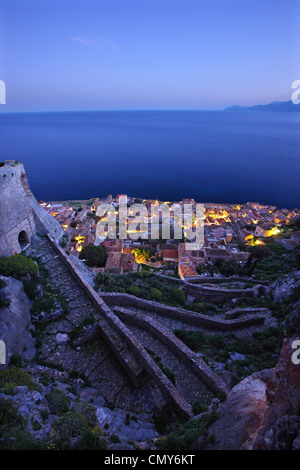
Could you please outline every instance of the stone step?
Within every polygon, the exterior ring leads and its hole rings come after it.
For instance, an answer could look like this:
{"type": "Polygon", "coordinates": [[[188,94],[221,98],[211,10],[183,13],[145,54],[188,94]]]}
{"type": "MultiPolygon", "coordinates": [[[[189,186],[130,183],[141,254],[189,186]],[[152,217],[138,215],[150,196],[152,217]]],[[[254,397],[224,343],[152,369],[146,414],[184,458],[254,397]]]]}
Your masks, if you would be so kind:
{"type": "Polygon", "coordinates": [[[199,357],[192,351],[167,328],[152,318],[148,316],[141,315],[136,312],[134,313],[130,310],[120,307],[115,307],[113,311],[122,321],[126,321],[145,330],[158,339],[164,350],[171,351],[178,357],[179,361],[183,361],[185,363],[185,367],[189,369],[195,377],[196,380],[199,380],[214,392],[228,392],[228,387],[220,377],[199,357]]]}

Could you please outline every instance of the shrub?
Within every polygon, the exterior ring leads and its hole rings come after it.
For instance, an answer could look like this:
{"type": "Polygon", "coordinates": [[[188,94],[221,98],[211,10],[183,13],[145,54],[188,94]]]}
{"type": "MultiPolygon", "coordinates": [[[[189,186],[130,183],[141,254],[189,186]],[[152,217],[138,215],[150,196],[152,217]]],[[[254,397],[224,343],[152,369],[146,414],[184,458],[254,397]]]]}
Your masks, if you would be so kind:
{"type": "Polygon", "coordinates": [[[25,279],[23,282],[24,291],[30,300],[34,300],[36,297],[38,292],[37,287],[37,281],[35,280],[31,280],[25,279]]]}
{"type": "Polygon", "coordinates": [[[224,346],[224,339],[222,335],[216,335],[218,334],[214,335],[208,336],[207,340],[215,347],[218,348],[220,348],[224,346]]]}
{"type": "Polygon", "coordinates": [[[200,303],[195,303],[191,305],[191,308],[197,312],[206,314],[209,312],[217,312],[217,307],[213,304],[205,302],[198,302],[200,303]]]}
{"type": "Polygon", "coordinates": [[[95,280],[95,284],[97,288],[101,287],[102,285],[106,286],[110,288],[115,288],[117,283],[113,275],[108,272],[101,272],[99,273],[98,273],[95,280]]]}
{"type": "Polygon", "coordinates": [[[198,433],[197,429],[195,429],[191,428],[186,430],[183,437],[183,441],[181,445],[186,449],[188,449],[192,448],[195,443],[197,442],[198,438],[198,433]]]}
{"type": "Polygon", "coordinates": [[[172,297],[181,304],[184,304],[186,300],[186,297],[185,292],[181,289],[177,288],[172,291],[172,297]]]}
{"type": "Polygon", "coordinates": [[[40,313],[43,311],[47,313],[49,313],[54,309],[55,303],[55,298],[52,294],[46,293],[41,297],[34,301],[34,302],[31,308],[31,313],[40,313]]]}
{"type": "Polygon", "coordinates": [[[0,372],[0,388],[9,386],[13,388],[17,386],[26,386],[31,391],[35,390],[39,390],[39,386],[36,384],[28,373],[17,368],[10,368],[0,372]]]}
{"type": "Polygon", "coordinates": [[[54,433],[58,436],[54,443],[55,447],[64,450],[70,448],[70,439],[80,437],[84,440],[88,437],[86,433],[90,428],[89,427],[87,419],[76,411],[71,410],[62,415],[54,425],[54,433]]]}
{"type": "Polygon", "coordinates": [[[83,260],[86,265],[90,267],[104,267],[106,262],[107,256],[106,250],[104,246],[96,246],[92,244],[90,244],[84,247],[83,247],[79,255],[79,258],[83,260]]]}
{"type": "Polygon", "coordinates": [[[240,274],[242,269],[240,265],[235,261],[234,260],[226,261],[220,258],[219,258],[215,261],[214,266],[217,267],[219,272],[225,276],[235,275],[236,274],[240,274]]]}
{"type": "Polygon", "coordinates": [[[206,340],[204,334],[200,331],[189,331],[177,329],[176,330],[175,328],[174,333],[182,342],[188,346],[191,350],[196,352],[201,350],[202,346],[204,345],[206,340]]]}
{"type": "Polygon", "coordinates": [[[56,389],[52,389],[46,396],[46,398],[48,401],[48,405],[51,413],[56,415],[61,416],[67,412],[69,403],[67,396],[60,390],[56,389]]]}
{"type": "Polygon", "coordinates": [[[155,288],[151,289],[150,294],[153,299],[157,301],[160,301],[163,295],[161,291],[159,290],[160,289],[155,288]]]}
{"type": "Polygon", "coordinates": [[[6,277],[12,276],[19,279],[28,274],[34,274],[38,272],[38,267],[34,261],[22,255],[15,255],[0,259],[0,274],[6,277]]]}
{"type": "Polygon", "coordinates": [[[192,405],[193,414],[196,415],[208,410],[207,406],[203,405],[203,403],[201,401],[197,400],[192,405]]]}
{"type": "Polygon", "coordinates": [[[23,417],[19,414],[18,414],[16,409],[13,404],[13,402],[9,399],[0,399],[0,413],[1,419],[0,423],[1,427],[5,427],[7,428],[12,427],[19,426],[23,427],[25,425],[25,421],[23,417]]]}
{"type": "Polygon", "coordinates": [[[154,419],[155,425],[157,429],[160,433],[164,433],[165,432],[168,425],[172,422],[173,416],[173,409],[172,405],[168,402],[166,402],[155,416],[154,419]]]}
{"type": "Polygon", "coordinates": [[[84,430],[81,436],[77,442],[75,446],[76,451],[77,450],[105,450],[106,448],[106,442],[105,438],[99,436],[94,430],[89,429],[85,429],[87,430],[84,430]]]}
{"type": "Polygon", "coordinates": [[[126,289],[127,293],[132,295],[140,297],[141,295],[142,297],[142,289],[137,286],[132,286],[126,289]]]}
{"type": "Polygon", "coordinates": [[[18,413],[11,400],[5,399],[0,399],[0,450],[44,450],[46,446],[45,442],[33,439],[29,433],[25,431],[26,424],[26,420],[18,413]]]}

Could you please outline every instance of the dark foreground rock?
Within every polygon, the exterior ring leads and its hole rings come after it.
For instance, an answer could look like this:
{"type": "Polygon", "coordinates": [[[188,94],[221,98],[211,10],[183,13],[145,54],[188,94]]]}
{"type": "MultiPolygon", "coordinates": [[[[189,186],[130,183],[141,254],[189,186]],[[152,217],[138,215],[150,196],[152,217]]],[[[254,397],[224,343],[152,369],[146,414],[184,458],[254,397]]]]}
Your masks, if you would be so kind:
{"type": "Polygon", "coordinates": [[[6,277],[0,276],[0,279],[6,284],[1,290],[1,296],[5,305],[0,308],[0,339],[4,341],[6,346],[6,364],[1,366],[0,368],[5,368],[9,364],[10,356],[14,354],[20,355],[25,360],[29,361],[33,359],[36,353],[35,344],[35,340],[31,334],[31,323],[30,308],[32,303],[24,292],[23,283],[11,277],[6,277]]]}
{"type": "Polygon", "coordinates": [[[300,438],[300,419],[299,415],[300,395],[300,366],[292,363],[292,344],[295,338],[285,338],[276,368],[255,373],[245,379],[232,389],[223,407],[220,418],[210,429],[216,440],[211,448],[218,450],[229,450],[276,449],[286,450],[299,448],[300,438]]]}

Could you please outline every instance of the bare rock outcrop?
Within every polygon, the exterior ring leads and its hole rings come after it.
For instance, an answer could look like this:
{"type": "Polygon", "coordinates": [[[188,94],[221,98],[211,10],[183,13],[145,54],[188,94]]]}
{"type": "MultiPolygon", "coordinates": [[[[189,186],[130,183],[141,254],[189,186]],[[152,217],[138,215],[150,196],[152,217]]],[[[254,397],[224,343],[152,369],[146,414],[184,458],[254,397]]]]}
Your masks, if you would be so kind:
{"type": "Polygon", "coordinates": [[[299,414],[300,398],[300,365],[295,365],[292,361],[292,344],[295,337],[284,340],[279,359],[275,368],[255,373],[246,378],[231,390],[221,412],[220,417],[210,429],[215,438],[213,449],[220,450],[293,449],[299,448],[300,436],[300,418],[299,414]]]}
{"type": "Polygon", "coordinates": [[[291,358],[294,351],[292,345],[294,338],[290,339],[286,338],[283,344],[279,360],[276,366],[272,377],[267,384],[266,393],[268,408],[265,414],[263,426],[260,431],[254,445],[254,449],[292,449],[294,440],[299,439],[300,431],[300,418],[299,414],[300,406],[300,365],[293,364],[291,358]]]}
{"type": "Polygon", "coordinates": [[[273,374],[269,370],[258,373],[255,373],[243,380],[231,390],[225,403],[222,410],[220,419],[210,428],[210,432],[215,436],[215,442],[212,448],[220,450],[248,450],[252,449],[259,432],[263,425],[264,421],[264,416],[268,408],[266,393],[267,382],[273,374]]]}
{"type": "Polygon", "coordinates": [[[24,291],[22,282],[19,281],[11,277],[0,277],[5,282],[5,286],[1,290],[1,295],[4,300],[5,306],[0,308],[0,339],[5,342],[6,350],[6,364],[1,366],[1,368],[5,368],[9,362],[9,357],[13,354],[18,354],[28,361],[33,359],[35,355],[35,340],[32,336],[30,331],[31,323],[30,309],[31,303],[24,291]]]}

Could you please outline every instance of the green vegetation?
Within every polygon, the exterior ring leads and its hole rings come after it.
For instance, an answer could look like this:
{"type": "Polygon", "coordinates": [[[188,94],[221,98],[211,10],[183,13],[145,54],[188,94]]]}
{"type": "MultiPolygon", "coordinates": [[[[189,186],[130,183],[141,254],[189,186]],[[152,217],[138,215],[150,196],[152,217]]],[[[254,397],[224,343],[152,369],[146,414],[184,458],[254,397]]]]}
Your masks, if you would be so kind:
{"type": "Polygon", "coordinates": [[[42,312],[48,313],[52,312],[55,308],[56,300],[55,296],[51,293],[46,292],[43,296],[37,299],[33,304],[31,308],[31,313],[36,314],[38,314],[42,312]]]}
{"type": "Polygon", "coordinates": [[[213,335],[204,335],[204,333],[197,331],[174,330],[174,334],[192,350],[203,354],[203,358],[208,362],[220,362],[225,364],[225,369],[230,370],[233,375],[233,380],[237,382],[254,372],[262,369],[274,367],[277,361],[283,340],[283,333],[281,329],[276,327],[268,327],[258,332],[254,332],[250,338],[239,337],[232,333],[228,333],[224,335],[215,334],[213,335]],[[231,353],[237,353],[245,355],[245,359],[231,360],[229,361],[231,353]]]}
{"type": "Polygon", "coordinates": [[[78,439],[75,445],[75,450],[83,449],[90,450],[101,450],[106,448],[106,441],[103,437],[103,432],[96,424],[96,415],[92,406],[82,404],[82,407],[78,410],[72,409],[63,413],[55,423],[53,429],[54,438],[52,441],[52,446],[56,449],[63,450],[67,450],[71,448],[71,439],[76,438],[78,439]]]}
{"type": "Polygon", "coordinates": [[[233,260],[227,261],[226,261],[222,259],[217,259],[214,264],[214,268],[222,274],[222,275],[227,276],[238,275],[242,275],[243,269],[240,264],[233,260]]]}
{"type": "Polygon", "coordinates": [[[145,269],[141,271],[134,272],[118,275],[113,275],[106,272],[100,273],[96,276],[95,283],[96,289],[108,292],[116,292],[127,293],[145,299],[163,303],[167,305],[174,306],[182,305],[186,308],[191,309],[190,304],[186,304],[186,294],[182,289],[174,288],[174,282],[170,279],[158,276],[145,269]]]}
{"type": "Polygon", "coordinates": [[[157,444],[160,449],[167,450],[179,450],[179,451],[199,448],[199,439],[201,438],[206,442],[211,442],[213,437],[209,435],[209,427],[219,418],[219,414],[215,412],[210,413],[204,413],[197,419],[192,419],[184,423],[177,423],[172,425],[166,426],[167,436],[158,439],[157,444]]]}
{"type": "Polygon", "coordinates": [[[258,261],[253,272],[253,274],[257,279],[268,280],[272,282],[283,276],[283,275],[291,273],[294,270],[300,269],[300,252],[299,247],[291,252],[289,252],[282,247],[282,246],[271,240],[266,242],[268,247],[268,248],[272,250],[272,255],[266,258],[263,258],[258,261]]]}
{"type": "Polygon", "coordinates": [[[60,245],[63,249],[64,248],[67,246],[68,239],[68,235],[66,234],[64,234],[62,240],[60,241],[60,245]]]}
{"type": "Polygon", "coordinates": [[[30,300],[34,300],[37,296],[38,292],[38,280],[36,279],[24,279],[23,282],[24,291],[30,300]]]}
{"type": "Polygon", "coordinates": [[[37,390],[39,391],[39,387],[36,383],[27,372],[24,371],[17,368],[9,368],[0,372],[0,388],[5,394],[5,390],[9,389],[13,389],[18,386],[26,386],[30,391],[37,390]]]}
{"type": "Polygon", "coordinates": [[[194,415],[197,415],[208,410],[208,407],[204,405],[203,404],[201,401],[197,400],[192,404],[192,408],[194,415]]]}
{"type": "MultiPolygon", "coordinates": [[[[40,297],[36,297],[31,307],[31,313],[38,317],[42,312],[49,313],[53,312],[57,310],[61,310],[65,314],[68,310],[68,304],[64,296],[60,293],[59,289],[52,287],[48,281],[48,272],[40,262],[39,266],[41,277],[41,281],[43,288],[43,295],[40,297]]],[[[33,282],[28,284],[27,290],[30,296],[31,300],[33,300],[32,297],[37,294],[37,286],[34,279],[33,282]]],[[[37,325],[37,330],[34,335],[38,335],[39,331],[43,329],[43,325],[37,325]]]]}
{"type": "Polygon", "coordinates": [[[173,288],[172,295],[173,297],[179,304],[184,305],[186,300],[186,296],[184,291],[182,289],[176,288],[174,290],[173,288]]]}
{"type": "Polygon", "coordinates": [[[38,272],[38,267],[36,263],[32,260],[22,255],[14,255],[1,259],[0,260],[0,275],[7,277],[11,276],[17,279],[21,279],[23,277],[28,274],[32,275],[38,272]]]}
{"type": "MultiPolygon", "coordinates": [[[[11,449],[11,450],[44,449],[65,450],[69,449],[96,450],[101,450],[106,448],[106,441],[103,436],[103,432],[97,425],[96,415],[94,407],[83,402],[77,401],[71,409],[67,395],[58,389],[53,388],[45,397],[48,402],[50,413],[59,417],[54,424],[51,432],[47,439],[39,441],[32,438],[30,434],[26,431],[27,421],[22,415],[18,413],[11,400],[4,398],[0,398],[0,450],[11,449]]],[[[12,390],[17,386],[27,386],[30,391],[35,390],[40,391],[40,386],[31,377],[27,372],[16,368],[10,368],[0,372],[0,392],[13,395],[12,390]]],[[[41,418],[45,423],[49,418],[49,413],[46,408],[40,411],[41,418]]],[[[33,419],[31,423],[34,430],[41,430],[41,425],[38,421],[33,419]]]]}
{"type": "Polygon", "coordinates": [[[107,256],[106,250],[104,246],[96,246],[92,244],[89,244],[82,249],[79,255],[79,258],[83,260],[86,265],[90,267],[104,267],[106,262],[107,256]]]}
{"type": "Polygon", "coordinates": [[[161,361],[161,357],[155,354],[151,349],[147,348],[146,349],[146,350],[158,366],[170,381],[175,385],[176,385],[176,378],[174,373],[166,366],[165,367],[161,361]]]}
{"type": "Polygon", "coordinates": [[[66,395],[61,390],[57,389],[53,389],[46,395],[46,399],[48,400],[48,405],[51,413],[57,415],[57,416],[61,416],[68,411],[69,401],[66,395]]]}
{"type": "MultiPolygon", "coordinates": [[[[69,338],[72,346],[73,344],[74,346],[75,341],[81,336],[84,331],[84,327],[89,325],[93,325],[94,323],[94,319],[91,314],[81,322],[81,324],[73,328],[69,334],[69,338]]],[[[92,346],[90,342],[88,346],[92,346]]]]}
{"type": "Polygon", "coordinates": [[[98,428],[95,428],[91,429],[85,429],[82,433],[79,439],[76,444],[76,450],[105,450],[106,448],[106,440],[98,430],[100,429],[98,428]]]}
{"type": "Polygon", "coordinates": [[[136,257],[139,258],[146,260],[150,259],[151,257],[155,255],[155,250],[154,250],[150,248],[136,248],[131,251],[134,253],[135,253],[136,257]]]}
{"type": "Polygon", "coordinates": [[[201,314],[210,315],[216,314],[218,311],[218,309],[215,304],[210,303],[206,302],[201,302],[197,303],[194,303],[189,305],[189,309],[201,314]]]}
{"type": "Polygon", "coordinates": [[[158,289],[157,288],[153,288],[150,290],[150,294],[153,300],[160,302],[163,296],[162,292],[158,289]]]}
{"type": "Polygon", "coordinates": [[[11,400],[2,398],[0,401],[0,450],[45,450],[46,446],[45,442],[33,439],[30,434],[26,432],[26,421],[17,411],[11,400]]]}
{"type": "Polygon", "coordinates": [[[90,218],[92,218],[97,224],[101,219],[101,217],[97,216],[95,213],[91,212],[89,212],[88,214],[87,212],[87,217],[90,218]]]}

